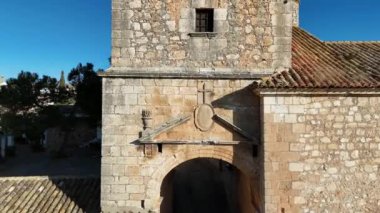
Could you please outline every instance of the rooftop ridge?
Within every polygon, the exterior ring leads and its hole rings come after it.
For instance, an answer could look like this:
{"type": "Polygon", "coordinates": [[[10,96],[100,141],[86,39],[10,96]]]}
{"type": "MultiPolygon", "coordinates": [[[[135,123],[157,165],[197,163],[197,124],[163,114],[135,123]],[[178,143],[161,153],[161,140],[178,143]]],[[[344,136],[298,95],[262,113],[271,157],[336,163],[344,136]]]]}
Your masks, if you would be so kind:
{"type": "Polygon", "coordinates": [[[319,38],[319,37],[310,32],[305,30],[301,27],[293,26],[292,31],[299,30],[308,35],[312,37],[314,37],[312,38],[320,42],[325,42],[323,41],[320,39],[319,38]]]}
{"type": "Polygon", "coordinates": [[[321,42],[328,43],[348,43],[346,44],[355,43],[380,43],[380,40],[376,40],[364,41],[350,41],[346,40],[348,41],[323,41],[321,42]]]}

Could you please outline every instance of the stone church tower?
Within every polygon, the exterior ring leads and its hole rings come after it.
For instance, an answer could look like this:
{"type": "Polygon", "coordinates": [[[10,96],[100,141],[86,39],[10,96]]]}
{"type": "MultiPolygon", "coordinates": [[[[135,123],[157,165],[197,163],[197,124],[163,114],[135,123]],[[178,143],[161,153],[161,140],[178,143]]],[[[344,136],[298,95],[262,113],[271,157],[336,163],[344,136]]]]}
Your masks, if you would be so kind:
{"type": "Polygon", "coordinates": [[[298,23],[298,2],[290,0],[112,0],[112,67],[103,74],[103,128],[101,194],[101,207],[104,212],[130,211],[135,212],[184,212],[186,208],[191,212],[262,212],[264,208],[263,190],[265,183],[262,176],[263,152],[260,142],[261,135],[260,102],[247,87],[253,80],[267,76],[278,70],[287,70],[291,65],[292,25],[298,23]]]}

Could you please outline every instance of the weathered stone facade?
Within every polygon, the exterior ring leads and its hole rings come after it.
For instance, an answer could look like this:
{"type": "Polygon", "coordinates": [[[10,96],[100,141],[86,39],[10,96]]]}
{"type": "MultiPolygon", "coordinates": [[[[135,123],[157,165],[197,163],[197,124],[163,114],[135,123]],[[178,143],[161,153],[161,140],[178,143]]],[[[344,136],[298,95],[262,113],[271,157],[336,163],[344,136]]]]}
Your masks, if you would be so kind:
{"type": "Polygon", "coordinates": [[[126,67],[144,71],[148,68],[156,67],[167,68],[180,67],[193,71],[201,69],[243,72],[271,73],[274,69],[289,68],[291,63],[291,38],[293,9],[293,2],[274,0],[251,0],[247,1],[231,0],[183,0],[179,1],[161,0],[135,0],[131,1],[123,0],[113,0],[112,67],[126,67]],[[195,34],[195,12],[196,8],[214,8],[214,34],[195,34]]]}
{"type": "Polygon", "coordinates": [[[262,96],[263,116],[263,147],[265,159],[264,163],[265,197],[265,212],[378,212],[380,208],[380,181],[379,177],[380,153],[380,134],[378,130],[380,126],[380,112],[377,106],[380,100],[379,94],[373,95],[364,94],[350,95],[342,93],[331,94],[325,93],[320,94],[312,93],[308,95],[296,94],[277,94],[273,93],[262,96]]]}
{"type": "MultiPolygon", "coordinates": [[[[196,128],[193,114],[197,106],[203,102],[201,90],[204,83],[213,93],[210,97],[211,103],[214,107],[215,113],[230,120],[239,127],[252,134],[253,137],[258,138],[260,134],[260,125],[259,121],[260,109],[258,99],[255,100],[253,93],[246,86],[252,81],[242,80],[211,80],[177,79],[115,79],[109,78],[103,80],[104,93],[103,98],[103,134],[102,157],[102,206],[104,211],[111,211],[115,209],[132,210],[152,210],[159,211],[160,205],[160,190],[163,179],[171,170],[180,164],[189,160],[201,157],[219,159],[234,165],[246,175],[252,183],[256,183],[260,179],[259,175],[258,158],[251,157],[254,146],[250,141],[219,123],[215,122],[210,131],[203,132],[196,128]],[[185,141],[189,144],[163,144],[160,151],[157,145],[139,145],[135,143],[138,139],[143,129],[141,111],[150,110],[153,116],[153,126],[157,126],[175,117],[188,114],[192,116],[190,120],[182,125],[158,136],[157,140],[185,141]],[[207,141],[218,142],[247,142],[239,145],[217,145],[202,143],[207,141]],[[146,148],[151,149],[148,157],[146,148]]],[[[260,184],[253,184],[255,193],[251,197],[259,197],[260,184]]]]}

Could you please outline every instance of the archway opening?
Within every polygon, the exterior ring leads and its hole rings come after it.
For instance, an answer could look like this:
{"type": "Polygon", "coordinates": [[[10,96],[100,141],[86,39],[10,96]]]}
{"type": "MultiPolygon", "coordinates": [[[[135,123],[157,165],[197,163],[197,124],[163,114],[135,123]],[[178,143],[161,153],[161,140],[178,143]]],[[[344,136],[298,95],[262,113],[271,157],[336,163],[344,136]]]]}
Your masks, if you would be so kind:
{"type": "Polygon", "coordinates": [[[252,201],[251,192],[252,188],[248,177],[242,173],[239,169],[225,161],[209,158],[199,158],[187,161],[181,164],[168,173],[164,179],[161,186],[161,195],[162,199],[160,213],[241,213],[256,212],[252,201]]]}

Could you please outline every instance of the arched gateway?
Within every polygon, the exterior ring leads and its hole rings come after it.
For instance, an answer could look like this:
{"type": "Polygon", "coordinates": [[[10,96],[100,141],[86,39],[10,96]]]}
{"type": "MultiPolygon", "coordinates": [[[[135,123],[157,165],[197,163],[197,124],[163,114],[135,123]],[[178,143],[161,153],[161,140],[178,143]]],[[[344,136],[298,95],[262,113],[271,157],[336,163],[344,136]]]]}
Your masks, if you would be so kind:
{"type": "Polygon", "coordinates": [[[183,147],[178,150],[176,155],[168,158],[162,163],[152,175],[149,182],[147,191],[148,203],[151,203],[150,209],[156,212],[166,213],[181,212],[178,210],[183,210],[183,212],[219,212],[217,210],[222,208],[224,212],[239,212],[244,213],[259,212],[261,203],[260,180],[258,164],[245,152],[243,147],[234,151],[234,147],[222,146],[204,146],[194,150],[191,147],[187,148],[183,147]],[[208,200],[204,200],[209,196],[208,200]]]}

